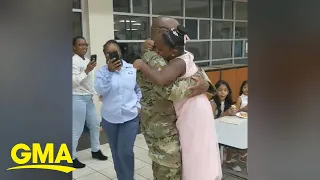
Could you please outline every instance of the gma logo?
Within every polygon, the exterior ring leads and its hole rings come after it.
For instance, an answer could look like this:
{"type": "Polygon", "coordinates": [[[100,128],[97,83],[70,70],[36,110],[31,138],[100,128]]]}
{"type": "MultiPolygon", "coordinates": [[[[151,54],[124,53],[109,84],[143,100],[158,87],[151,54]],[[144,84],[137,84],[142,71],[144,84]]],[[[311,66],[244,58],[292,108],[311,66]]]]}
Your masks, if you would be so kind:
{"type": "Polygon", "coordinates": [[[33,143],[31,147],[25,144],[21,143],[19,143],[14,146],[11,151],[11,156],[12,160],[19,166],[12,167],[7,169],[7,170],[30,169],[41,169],[58,171],[66,173],[70,173],[71,171],[75,170],[75,168],[67,166],[60,165],[62,161],[66,161],[70,164],[73,162],[66,144],[61,144],[58,152],[55,158],[54,155],[54,144],[52,143],[47,143],[43,151],[40,145],[40,143],[33,143]],[[19,150],[23,150],[22,151],[19,158],[17,154],[19,150]]]}

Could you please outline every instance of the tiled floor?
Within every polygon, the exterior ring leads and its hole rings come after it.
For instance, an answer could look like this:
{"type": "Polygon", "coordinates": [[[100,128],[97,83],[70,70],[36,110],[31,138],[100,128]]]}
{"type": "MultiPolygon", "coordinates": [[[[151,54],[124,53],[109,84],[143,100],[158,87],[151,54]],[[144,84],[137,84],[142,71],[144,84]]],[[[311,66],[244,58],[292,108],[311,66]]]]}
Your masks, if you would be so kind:
{"type": "MultiPolygon", "coordinates": [[[[91,156],[90,149],[86,149],[78,152],[77,153],[79,160],[87,165],[85,168],[77,170],[73,172],[73,179],[78,180],[116,180],[116,174],[114,169],[113,164],[111,153],[109,146],[109,144],[103,144],[101,151],[110,158],[106,161],[100,161],[92,159],[91,156]]],[[[134,153],[135,151],[135,180],[148,180],[153,179],[151,164],[151,160],[148,156],[148,149],[142,134],[139,134],[135,142],[134,153]]],[[[238,180],[237,178],[224,174],[223,180],[238,180]]]]}

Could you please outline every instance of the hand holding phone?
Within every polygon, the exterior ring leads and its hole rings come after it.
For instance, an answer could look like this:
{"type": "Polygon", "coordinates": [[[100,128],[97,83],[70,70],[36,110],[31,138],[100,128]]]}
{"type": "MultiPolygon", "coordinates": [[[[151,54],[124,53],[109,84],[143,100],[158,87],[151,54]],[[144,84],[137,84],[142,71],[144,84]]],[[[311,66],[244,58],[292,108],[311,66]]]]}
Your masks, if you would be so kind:
{"type": "Polygon", "coordinates": [[[90,60],[91,63],[93,63],[97,61],[97,56],[98,55],[95,54],[91,55],[90,60]]]}
{"type": "Polygon", "coordinates": [[[97,63],[95,62],[92,62],[88,63],[88,64],[85,70],[85,73],[88,74],[96,67],[97,63]]]}
{"type": "Polygon", "coordinates": [[[112,51],[114,52],[110,52],[108,55],[109,60],[112,61],[120,60],[120,59],[119,55],[117,51],[112,51]]]}
{"type": "Polygon", "coordinates": [[[88,74],[89,73],[95,68],[97,63],[96,64],[97,59],[97,55],[95,54],[93,55],[91,55],[89,64],[87,66],[85,70],[85,73],[88,74]]]}
{"type": "Polygon", "coordinates": [[[119,69],[122,65],[122,60],[120,60],[120,57],[117,51],[112,51],[114,52],[110,52],[108,55],[108,69],[110,72],[114,72],[114,71],[119,69]]]}
{"type": "Polygon", "coordinates": [[[122,64],[121,60],[113,59],[109,61],[108,62],[108,70],[111,72],[113,72],[120,69],[122,64]]]}

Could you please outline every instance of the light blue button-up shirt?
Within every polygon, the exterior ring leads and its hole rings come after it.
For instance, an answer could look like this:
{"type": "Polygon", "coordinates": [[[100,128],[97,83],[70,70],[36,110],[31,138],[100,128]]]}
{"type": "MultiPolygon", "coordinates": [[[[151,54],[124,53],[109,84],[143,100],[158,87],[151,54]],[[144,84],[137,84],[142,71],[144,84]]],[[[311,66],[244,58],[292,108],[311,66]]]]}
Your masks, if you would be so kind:
{"type": "Polygon", "coordinates": [[[114,124],[123,123],[132,120],[138,116],[138,108],[141,109],[140,100],[142,96],[141,91],[139,87],[136,82],[136,70],[133,65],[126,62],[122,60],[123,64],[120,71],[110,72],[107,66],[104,66],[97,71],[94,86],[97,93],[102,96],[102,100],[101,115],[104,119],[111,123],[116,123],[114,124]]]}

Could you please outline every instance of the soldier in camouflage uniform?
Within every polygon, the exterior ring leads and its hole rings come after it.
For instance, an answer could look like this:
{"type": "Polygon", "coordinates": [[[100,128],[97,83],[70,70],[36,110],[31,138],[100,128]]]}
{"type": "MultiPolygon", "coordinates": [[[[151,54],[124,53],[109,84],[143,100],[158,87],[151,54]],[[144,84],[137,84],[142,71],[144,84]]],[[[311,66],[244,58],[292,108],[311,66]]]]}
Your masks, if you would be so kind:
{"type": "MultiPolygon", "coordinates": [[[[149,149],[149,156],[153,161],[152,166],[154,178],[156,180],[181,180],[181,156],[179,138],[176,123],[177,118],[172,100],[179,100],[188,97],[192,93],[188,89],[198,84],[198,92],[194,92],[193,96],[205,93],[209,86],[211,91],[215,91],[215,89],[203,70],[199,68],[198,75],[203,78],[199,80],[204,80],[208,81],[200,85],[193,78],[188,78],[183,80],[179,79],[172,84],[167,86],[157,86],[153,84],[143,76],[141,72],[137,71],[137,82],[141,88],[142,94],[141,104],[142,108],[140,113],[141,129],[149,149]]],[[[178,24],[177,20],[167,17],[159,17],[154,20],[151,29],[152,29],[151,36],[154,37],[158,32],[159,34],[159,29],[167,28],[166,29],[176,28],[178,24]]],[[[143,54],[141,59],[147,63],[150,67],[160,68],[168,64],[166,61],[154,51],[150,51],[146,50],[143,54]]]]}

